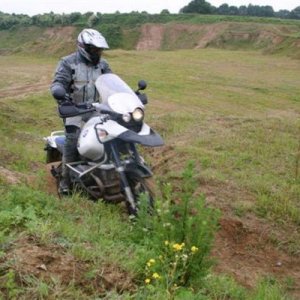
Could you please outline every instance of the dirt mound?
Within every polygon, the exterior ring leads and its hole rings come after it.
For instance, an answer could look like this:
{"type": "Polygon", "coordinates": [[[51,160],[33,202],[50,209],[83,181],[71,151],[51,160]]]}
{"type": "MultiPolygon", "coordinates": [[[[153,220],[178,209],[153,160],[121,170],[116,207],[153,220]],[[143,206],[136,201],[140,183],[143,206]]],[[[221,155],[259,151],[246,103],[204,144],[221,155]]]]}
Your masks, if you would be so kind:
{"type": "Polygon", "coordinates": [[[19,184],[24,176],[23,174],[16,172],[14,172],[5,168],[1,166],[0,167],[0,176],[1,180],[2,180],[9,184],[19,184]]]}
{"type": "Polygon", "coordinates": [[[291,277],[295,282],[292,293],[296,296],[300,298],[300,257],[289,255],[275,248],[270,241],[269,231],[267,230],[256,221],[256,226],[249,227],[239,220],[223,218],[220,222],[221,227],[216,237],[215,246],[212,255],[218,259],[218,263],[215,270],[219,272],[225,272],[234,276],[238,282],[248,287],[254,287],[263,276],[274,276],[280,280],[285,280],[291,277]]]}
{"type": "Polygon", "coordinates": [[[163,37],[164,30],[165,26],[160,24],[145,24],[141,29],[141,38],[138,42],[136,46],[136,50],[156,50],[160,49],[163,37]]]}
{"type": "Polygon", "coordinates": [[[136,46],[136,50],[167,50],[182,49],[205,48],[210,46],[220,48],[232,48],[237,49],[241,48],[260,49],[266,53],[271,53],[283,51],[297,58],[300,54],[299,49],[299,38],[297,38],[297,33],[299,29],[295,26],[285,26],[265,24],[230,22],[219,22],[221,23],[207,24],[146,24],[141,27],[140,32],[140,38],[136,46]]]}
{"type": "Polygon", "coordinates": [[[87,279],[86,275],[92,266],[89,262],[84,262],[77,259],[74,256],[67,252],[60,246],[54,244],[42,245],[37,243],[33,238],[28,237],[24,237],[17,241],[2,260],[1,263],[6,265],[10,269],[14,270],[20,283],[26,285],[26,276],[30,275],[46,282],[52,282],[55,278],[61,285],[68,286],[71,282],[77,287],[83,289],[88,294],[96,291],[100,294],[104,294],[108,291],[113,290],[117,290],[120,294],[121,292],[136,289],[131,275],[117,266],[112,264],[105,264],[101,266],[95,271],[92,279],[87,279]]]}
{"type": "Polygon", "coordinates": [[[229,26],[223,23],[218,24],[204,25],[176,24],[169,24],[165,25],[161,24],[146,24],[141,27],[141,37],[138,43],[137,42],[136,50],[159,50],[163,48],[169,49],[192,48],[204,48],[212,41],[216,39],[216,38],[229,26]]]}
{"type": "Polygon", "coordinates": [[[67,42],[74,42],[73,36],[76,30],[76,28],[71,26],[66,26],[64,27],[57,27],[47,28],[42,38],[45,38],[54,39],[58,41],[62,39],[63,39],[67,42]]]}
{"type": "Polygon", "coordinates": [[[22,184],[33,185],[36,179],[36,177],[32,175],[28,175],[24,176],[24,174],[19,172],[10,170],[0,166],[0,183],[3,182],[9,185],[15,185],[22,184]]]}
{"type": "Polygon", "coordinates": [[[27,237],[17,241],[13,248],[8,253],[6,256],[6,261],[13,261],[13,269],[22,277],[29,274],[44,280],[50,279],[53,275],[63,283],[67,284],[73,280],[77,282],[81,280],[82,274],[88,268],[85,264],[76,260],[73,256],[64,252],[63,249],[58,246],[52,245],[49,246],[39,245],[32,239],[27,237]]]}
{"type": "Polygon", "coordinates": [[[204,25],[176,24],[169,25],[159,24],[146,24],[141,27],[141,37],[136,46],[136,50],[159,50],[163,48],[169,49],[192,48],[204,48],[212,41],[224,31],[228,26],[228,25],[221,23],[220,24],[204,25]]]}

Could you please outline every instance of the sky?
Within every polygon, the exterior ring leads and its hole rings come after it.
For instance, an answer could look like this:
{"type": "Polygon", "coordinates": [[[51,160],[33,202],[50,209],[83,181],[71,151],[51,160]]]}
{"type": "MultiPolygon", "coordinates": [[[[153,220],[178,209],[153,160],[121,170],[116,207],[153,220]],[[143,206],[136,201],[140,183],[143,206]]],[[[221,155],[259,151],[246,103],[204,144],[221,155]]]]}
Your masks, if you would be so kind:
{"type": "MultiPolygon", "coordinates": [[[[167,9],[171,13],[178,13],[180,9],[189,4],[193,0],[0,0],[0,11],[7,13],[26,14],[30,16],[52,12],[60,14],[64,13],[79,12],[83,13],[88,12],[113,13],[117,11],[121,13],[136,11],[140,12],[145,11],[151,14],[160,13],[163,9],[167,9]]],[[[242,5],[248,6],[248,4],[264,6],[267,5],[272,6],[275,11],[286,9],[290,11],[300,5],[300,0],[205,0],[212,5],[218,7],[224,3],[238,7],[242,5]]]]}

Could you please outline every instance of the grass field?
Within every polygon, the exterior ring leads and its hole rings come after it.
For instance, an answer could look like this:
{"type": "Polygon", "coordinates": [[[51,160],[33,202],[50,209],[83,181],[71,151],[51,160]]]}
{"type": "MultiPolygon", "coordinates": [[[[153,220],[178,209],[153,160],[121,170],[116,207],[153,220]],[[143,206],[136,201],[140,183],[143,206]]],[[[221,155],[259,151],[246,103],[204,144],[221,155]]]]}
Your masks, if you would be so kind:
{"type": "MultiPolygon", "coordinates": [[[[49,85],[57,62],[52,58],[32,58],[17,56],[0,56],[0,166],[6,170],[0,174],[1,193],[0,228],[0,297],[14,299],[94,299],[101,297],[108,299],[209,299],[287,299],[300,296],[300,231],[300,166],[300,85],[300,61],[276,56],[267,56],[256,52],[201,49],[162,52],[152,51],[141,52],[116,50],[107,52],[106,57],[114,71],[134,88],[139,78],[148,81],[147,122],[164,137],[166,145],[160,149],[144,150],[144,155],[152,166],[159,186],[170,187],[170,196],[175,202],[179,195],[197,202],[206,199],[199,229],[208,233],[198,240],[199,248],[210,245],[215,225],[205,231],[204,224],[216,218],[211,208],[220,210],[219,230],[216,234],[212,254],[218,261],[213,269],[199,263],[199,272],[206,269],[205,275],[194,276],[189,286],[166,286],[160,283],[146,284],[144,266],[148,259],[157,254],[157,236],[151,235],[138,239],[139,233],[127,220],[122,207],[93,203],[78,195],[60,200],[47,192],[44,162],[43,139],[50,131],[61,129],[61,123],[56,114],[56,106],[49,93],[49,85]],[[184,170],[190,160],[194,160],[193,186],[186,190],[184,170]],[[9,184],[11,175],[22,181],[17,186],[9,184]],[[31,263],[24,263],[24,253],[32,257],[31,263]]],[[[164,230],[157,225],[158,233],[164,230]]]]}

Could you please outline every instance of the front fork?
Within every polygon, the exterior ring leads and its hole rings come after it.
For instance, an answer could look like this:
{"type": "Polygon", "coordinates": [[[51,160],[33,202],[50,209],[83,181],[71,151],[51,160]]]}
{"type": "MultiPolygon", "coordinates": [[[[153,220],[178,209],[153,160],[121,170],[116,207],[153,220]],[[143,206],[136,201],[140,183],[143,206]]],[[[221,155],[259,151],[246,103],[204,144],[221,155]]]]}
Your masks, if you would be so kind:
{"type": "Polygon", "coordinates": [[[121,182],[123,186],[125,192],[126,198],[130,206],[132,212],[135,212],[136,210],[136,205],[134,197],[132,191],[130,187],[125,173],[125,169],[121,162],[119,154],[117,150],[117,147],[115,142],[111,142],[111,146],[112,154],[116,167],[116,169],[120,176],[121,182]]]}

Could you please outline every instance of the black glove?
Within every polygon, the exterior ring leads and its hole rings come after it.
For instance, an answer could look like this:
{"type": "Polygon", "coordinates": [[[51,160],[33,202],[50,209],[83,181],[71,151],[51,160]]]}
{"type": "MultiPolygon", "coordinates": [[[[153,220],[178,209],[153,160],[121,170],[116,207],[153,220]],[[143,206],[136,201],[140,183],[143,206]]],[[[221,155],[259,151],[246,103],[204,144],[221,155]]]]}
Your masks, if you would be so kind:
{"type": "Polygon", "coordinates": [[[78,110],[74,104],[70,101],[65,101],[67,100],[61,101],[58,100],[59,106],[58,104],[58,108],[59,116],[62,118],[72,117],[78,115],[78,110]]]}
{"type": "Polygon", "coordinates": [[[65,98],[65,99],[59,101],[58,99],[58,102],[59,106],[69,107],[70,106],[75,106],[75,105],[69,98],[65,98]]]}

